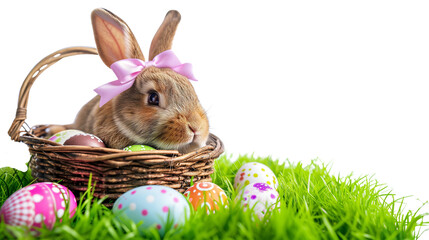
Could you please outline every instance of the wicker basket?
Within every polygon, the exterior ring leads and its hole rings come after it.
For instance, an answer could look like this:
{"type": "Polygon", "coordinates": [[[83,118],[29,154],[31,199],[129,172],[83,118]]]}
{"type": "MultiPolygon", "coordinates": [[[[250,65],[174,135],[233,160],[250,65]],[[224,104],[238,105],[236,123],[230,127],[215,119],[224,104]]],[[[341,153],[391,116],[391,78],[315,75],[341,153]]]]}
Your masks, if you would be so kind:
{"type": "Polygon", "coordinates": [[[215,159],[223,153],[223,142],[211,133],[207,145],[194,152],[182,154],[174,150],[159,150],[135,152],[129,152],[117,149],[82,146],[64,146],[44,138],[47,135],[45,131],[49,125],[41,125],[30,128],[23,128],[26,118],[26,111],[29,93],[32,84],[41,73],[53,64],[65,57],[82,54],[97,54],[97,50],[93,48],[81,47],[70,47],[53,53],[42,60],[32,69],[23,83],[20,92],[16,117],[9,131],[12,140],[23,142],[28,145],[32,157],[29,165],[33,175],[39,182],[46,181],[59,181],[70,189],[78,196],[80,192],[86,191],[90,175],[96,184],[94,195],[99,198],[107,197],[106,205],[111,207],[115,199],[125,192],[135,187],[143,185],[166,185],[183,193],[190,186],[190,182],[211,181],[210,175],[214,172],[213,164],[215,159]]]}

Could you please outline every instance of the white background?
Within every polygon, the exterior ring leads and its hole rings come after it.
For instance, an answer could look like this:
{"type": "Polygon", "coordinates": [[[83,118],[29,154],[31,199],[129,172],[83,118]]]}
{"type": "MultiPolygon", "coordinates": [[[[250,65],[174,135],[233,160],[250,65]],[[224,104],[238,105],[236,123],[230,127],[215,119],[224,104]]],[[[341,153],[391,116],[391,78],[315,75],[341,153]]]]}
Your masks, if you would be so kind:
{"type": "MultiPolygon", "coordinates": [[[[0,133],[1,153],[0,166],[11,166],[24,170],[29,157],[25,144],[12,142],[6,133],[14,117],[19,89],[27,73],[43,57],[59,49],[70,46],[95,46],[89,15],[95,7],[105,7],[124,19],[134,32],[146,56],[152,37],[169,9],[178,9],[183,16],[172,48],[183,62],[191,62],[194,66],[194,73],[200,81],[194,84],[203,106],[207,109],[212,131],[224,141],[228,154],[250,154],[306,163],[318,158],[320,163],[331,164],[333,174],[372,175],[399,196],[414,195],[408,202],[408,208],[415,209],[429,199],[427,167],[429,159],[429,83],[429,5],[424,1],[292,1],[288,2],[214,1],[68,1],[1,1],[0,6],[0,22],[1,116],[0,133]]],[[[82,105],[94,96],[92,89],[115,79],[114,74],[104,66],[98,56],[80,56],[63,60],[44,72],[31,89],[27,123],[31,125],[46,123],[71,123],[82,105]]]]}

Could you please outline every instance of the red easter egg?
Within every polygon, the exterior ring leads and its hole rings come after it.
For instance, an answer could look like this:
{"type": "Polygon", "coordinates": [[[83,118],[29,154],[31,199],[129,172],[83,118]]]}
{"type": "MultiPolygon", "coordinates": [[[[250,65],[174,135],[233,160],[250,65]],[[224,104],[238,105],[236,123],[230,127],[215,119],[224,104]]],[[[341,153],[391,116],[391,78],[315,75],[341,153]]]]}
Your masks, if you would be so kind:
{"type": "Polygon", "coordinates": [[[215,211],[219,209],[219,205],[227,207],[228,201],[227,197],[223,189],[213,183],[209,182],[200,182],[187,189],[187,190],[184,194],[185,197],[189,197],[189,200],[195,210],[202,208],[206,209],[208,214],[215,211]]]}
{"type": "Polygon", "coordinates": [[[83,146],[102,147],[106,147],[102,140],[96,136],[92,134],[84,133],[80,133],[82,134],[77,134],[71,137],[64,142],[64,145],[79,145],[83,146]]]}

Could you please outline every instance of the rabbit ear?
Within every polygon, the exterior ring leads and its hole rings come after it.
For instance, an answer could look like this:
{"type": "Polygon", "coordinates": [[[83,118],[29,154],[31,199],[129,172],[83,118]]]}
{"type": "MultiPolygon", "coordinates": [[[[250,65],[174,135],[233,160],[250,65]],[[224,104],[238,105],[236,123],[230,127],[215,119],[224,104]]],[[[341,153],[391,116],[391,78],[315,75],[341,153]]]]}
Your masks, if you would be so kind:
{"type": "Polygon", "coordinates": [[[166,15],[164,20],[155,35],[151,43],[149,56],[149,60],[153,60],[155,56],[164,51],[171,49],[172,43],[176,30],[181,18],[181,16],[179,12],[175,10],[170,10],[166,15]]]}
{"type": "Polygon", "coordinates": [[[98,52],[104,63],[109,67],[116,61],[129,58],[137,58],[144,61],[144,57],[138,43],[130,29],[124,21],[109,11],[105,9],[98,8],[93,11],[91,16],[94,34],[98,52]]]}

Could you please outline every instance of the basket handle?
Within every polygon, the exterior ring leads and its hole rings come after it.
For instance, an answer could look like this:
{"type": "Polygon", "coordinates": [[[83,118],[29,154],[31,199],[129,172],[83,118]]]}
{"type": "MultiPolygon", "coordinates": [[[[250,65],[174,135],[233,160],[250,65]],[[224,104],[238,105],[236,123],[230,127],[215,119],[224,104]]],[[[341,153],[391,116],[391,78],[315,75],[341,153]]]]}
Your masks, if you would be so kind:
{"type": "Polygon", "coordinates": [[[97,55],[98,53],[95,48],[87,47],[69,47],[57,51],[47,56],[34,66],[25,79],[21,87],[19,95],[17,111],[16,112],[16,116],[8,132],[8,133],[12,140],[19,141],[20,134],[20,130],[24,123],[27,117],[27,108],[29,93],[32,86],[34,82],[42,72],[58,61],[66,57],[83,54],[90,54],[97,55]]]}

